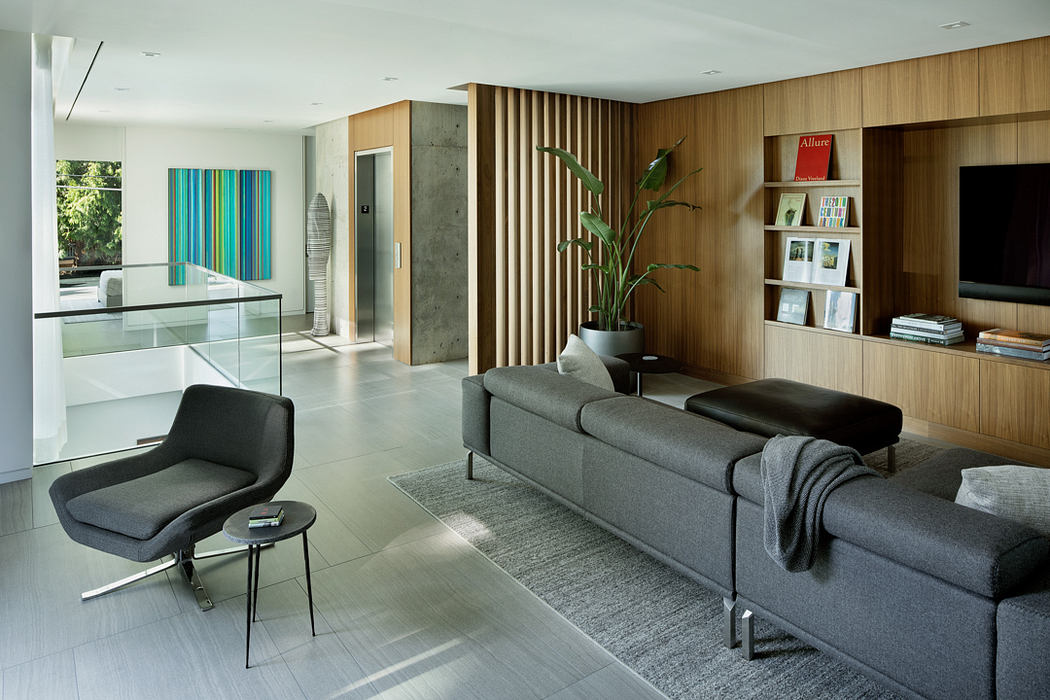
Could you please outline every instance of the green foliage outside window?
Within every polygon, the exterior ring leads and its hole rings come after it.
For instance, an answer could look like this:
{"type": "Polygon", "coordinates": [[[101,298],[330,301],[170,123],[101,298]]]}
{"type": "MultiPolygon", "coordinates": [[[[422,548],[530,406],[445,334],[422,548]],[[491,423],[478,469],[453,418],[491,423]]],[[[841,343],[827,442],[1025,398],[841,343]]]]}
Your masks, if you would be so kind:
{"type": "Polygon", "coordinates": [[[79,266],[120,264],[121,260],[121,162],[112,162],[58,160],[57,165],[57,191],[58,243],[61,257],[72,257],[79,266]]]}

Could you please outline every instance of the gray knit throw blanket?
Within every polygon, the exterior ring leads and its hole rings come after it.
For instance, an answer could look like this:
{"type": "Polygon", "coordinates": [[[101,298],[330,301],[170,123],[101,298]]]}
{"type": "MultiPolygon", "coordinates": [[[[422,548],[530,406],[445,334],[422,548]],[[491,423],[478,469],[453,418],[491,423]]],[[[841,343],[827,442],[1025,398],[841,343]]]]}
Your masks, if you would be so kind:
{"type": "Polygon", "coordinates": [[[805,571],[812,567],[820,535],[823,508],[828,495],[841,484],[859,476],[879,474],[866,466],[857,450],[828,441],[806,436],[787,436],[779,435],[766,442],[761,459],[761,473],[764,491],[764,547],[772,559],[789,572],[805,571]]]}

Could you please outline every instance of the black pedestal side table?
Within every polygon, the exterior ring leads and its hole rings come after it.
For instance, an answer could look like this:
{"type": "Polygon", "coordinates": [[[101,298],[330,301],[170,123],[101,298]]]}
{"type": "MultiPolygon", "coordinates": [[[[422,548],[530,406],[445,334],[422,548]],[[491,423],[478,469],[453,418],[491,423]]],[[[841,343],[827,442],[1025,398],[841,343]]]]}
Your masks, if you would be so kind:
{"type": "Polygon", "coordinates": [[[248,527],[249,513],[257,506],[250,506],[239,511],[227,519],[223,526],[223,533],[231,540],[248,546],[246,644],[245,667],[249,669],[250,638],[251,626],[257,612],[260,559],[260,551],[262,546],[274,543],[302,534],[304,560],[311,625],[311,634],[315,635],[313,602],[308,547],[307,530],[316,521],[316,511],[310,504],[294,501],[275,501],[271,503],[284,509],[284,517],[280,526],[252,528],[248,527]]]}
{"type": "Polygon", "coordinates": [[[641,353],[624,353],[616,356],[622,360],[628,362],[632,371],[636,373],[636,381],[637,395],[642,397],[642,374],[658,374],[678,372],[682,369],[683,365],[679,360],[666,356],[641,353]]]}

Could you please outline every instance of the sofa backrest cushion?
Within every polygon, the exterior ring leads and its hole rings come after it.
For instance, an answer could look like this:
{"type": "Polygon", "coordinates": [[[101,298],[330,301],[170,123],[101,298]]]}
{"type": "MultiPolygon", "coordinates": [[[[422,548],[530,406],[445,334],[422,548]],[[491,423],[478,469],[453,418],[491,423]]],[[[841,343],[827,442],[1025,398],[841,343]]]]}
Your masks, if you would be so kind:
{"type": "Polygon", "coordinates": [[[589,402],[620,396],[615,392],[600,388],[569,376],[565,376],[537,366],[514,366],[489,369],[484,376],[484,388],[491,394],[507,402],[576,432],[584,432],[580,423],[580,412],[589,402]]]}
{"type": "Polygon", "coordinates": [[[621,396],[587,404],[581,413],[581,425],[587,433],[617,448],[729,494],[733,466],[738,460],[761,450],[766,440],[759,436],[739,431],[714,421],[668,406],[637,397],[621,396]]]}
{"type": "MultiPolygon", "coordinates": [[[[843,484],[827,497],[822,522],[824,530],[830,535],[842,538],[871,552],[989,598],[998,599],[1009,593],[1050,561],[1050,542],[1030,528],[977,511],[885,479],[865,476],[843,484]]],[[[760,461],[757,456],[741,460],[734,469],[733,488],[738,495],[761,506],[763,502],[760,461]]]]}

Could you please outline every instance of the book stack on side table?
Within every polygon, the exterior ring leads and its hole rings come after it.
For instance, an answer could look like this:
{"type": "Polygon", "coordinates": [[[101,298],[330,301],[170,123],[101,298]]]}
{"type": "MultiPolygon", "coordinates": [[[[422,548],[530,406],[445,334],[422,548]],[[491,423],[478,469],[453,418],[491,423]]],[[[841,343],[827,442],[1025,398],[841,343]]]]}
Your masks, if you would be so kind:
{"type": "Polygon", "coordinates": [[[978,333],[977,351],[1018,358],[1045,361],[1050,359],[1050,337],[1001,328],[995,328],[978,333]]]}
{"type": "Polygon", "coordinates": [[[949,345],[962,342],[964,338],[961,321],[953,317],[933,314],[914,313],[893,318],[890,335],[893,338],[932,344],[949,345]]]}
{"type": "Polygon", "coordinates": [[[276,506],[271,503],[267,503],[255,507],[249,514],[248,523],[248,528],[275,527],[280,525],[284,518],[284,509],[280,506],[276,506]]]}

